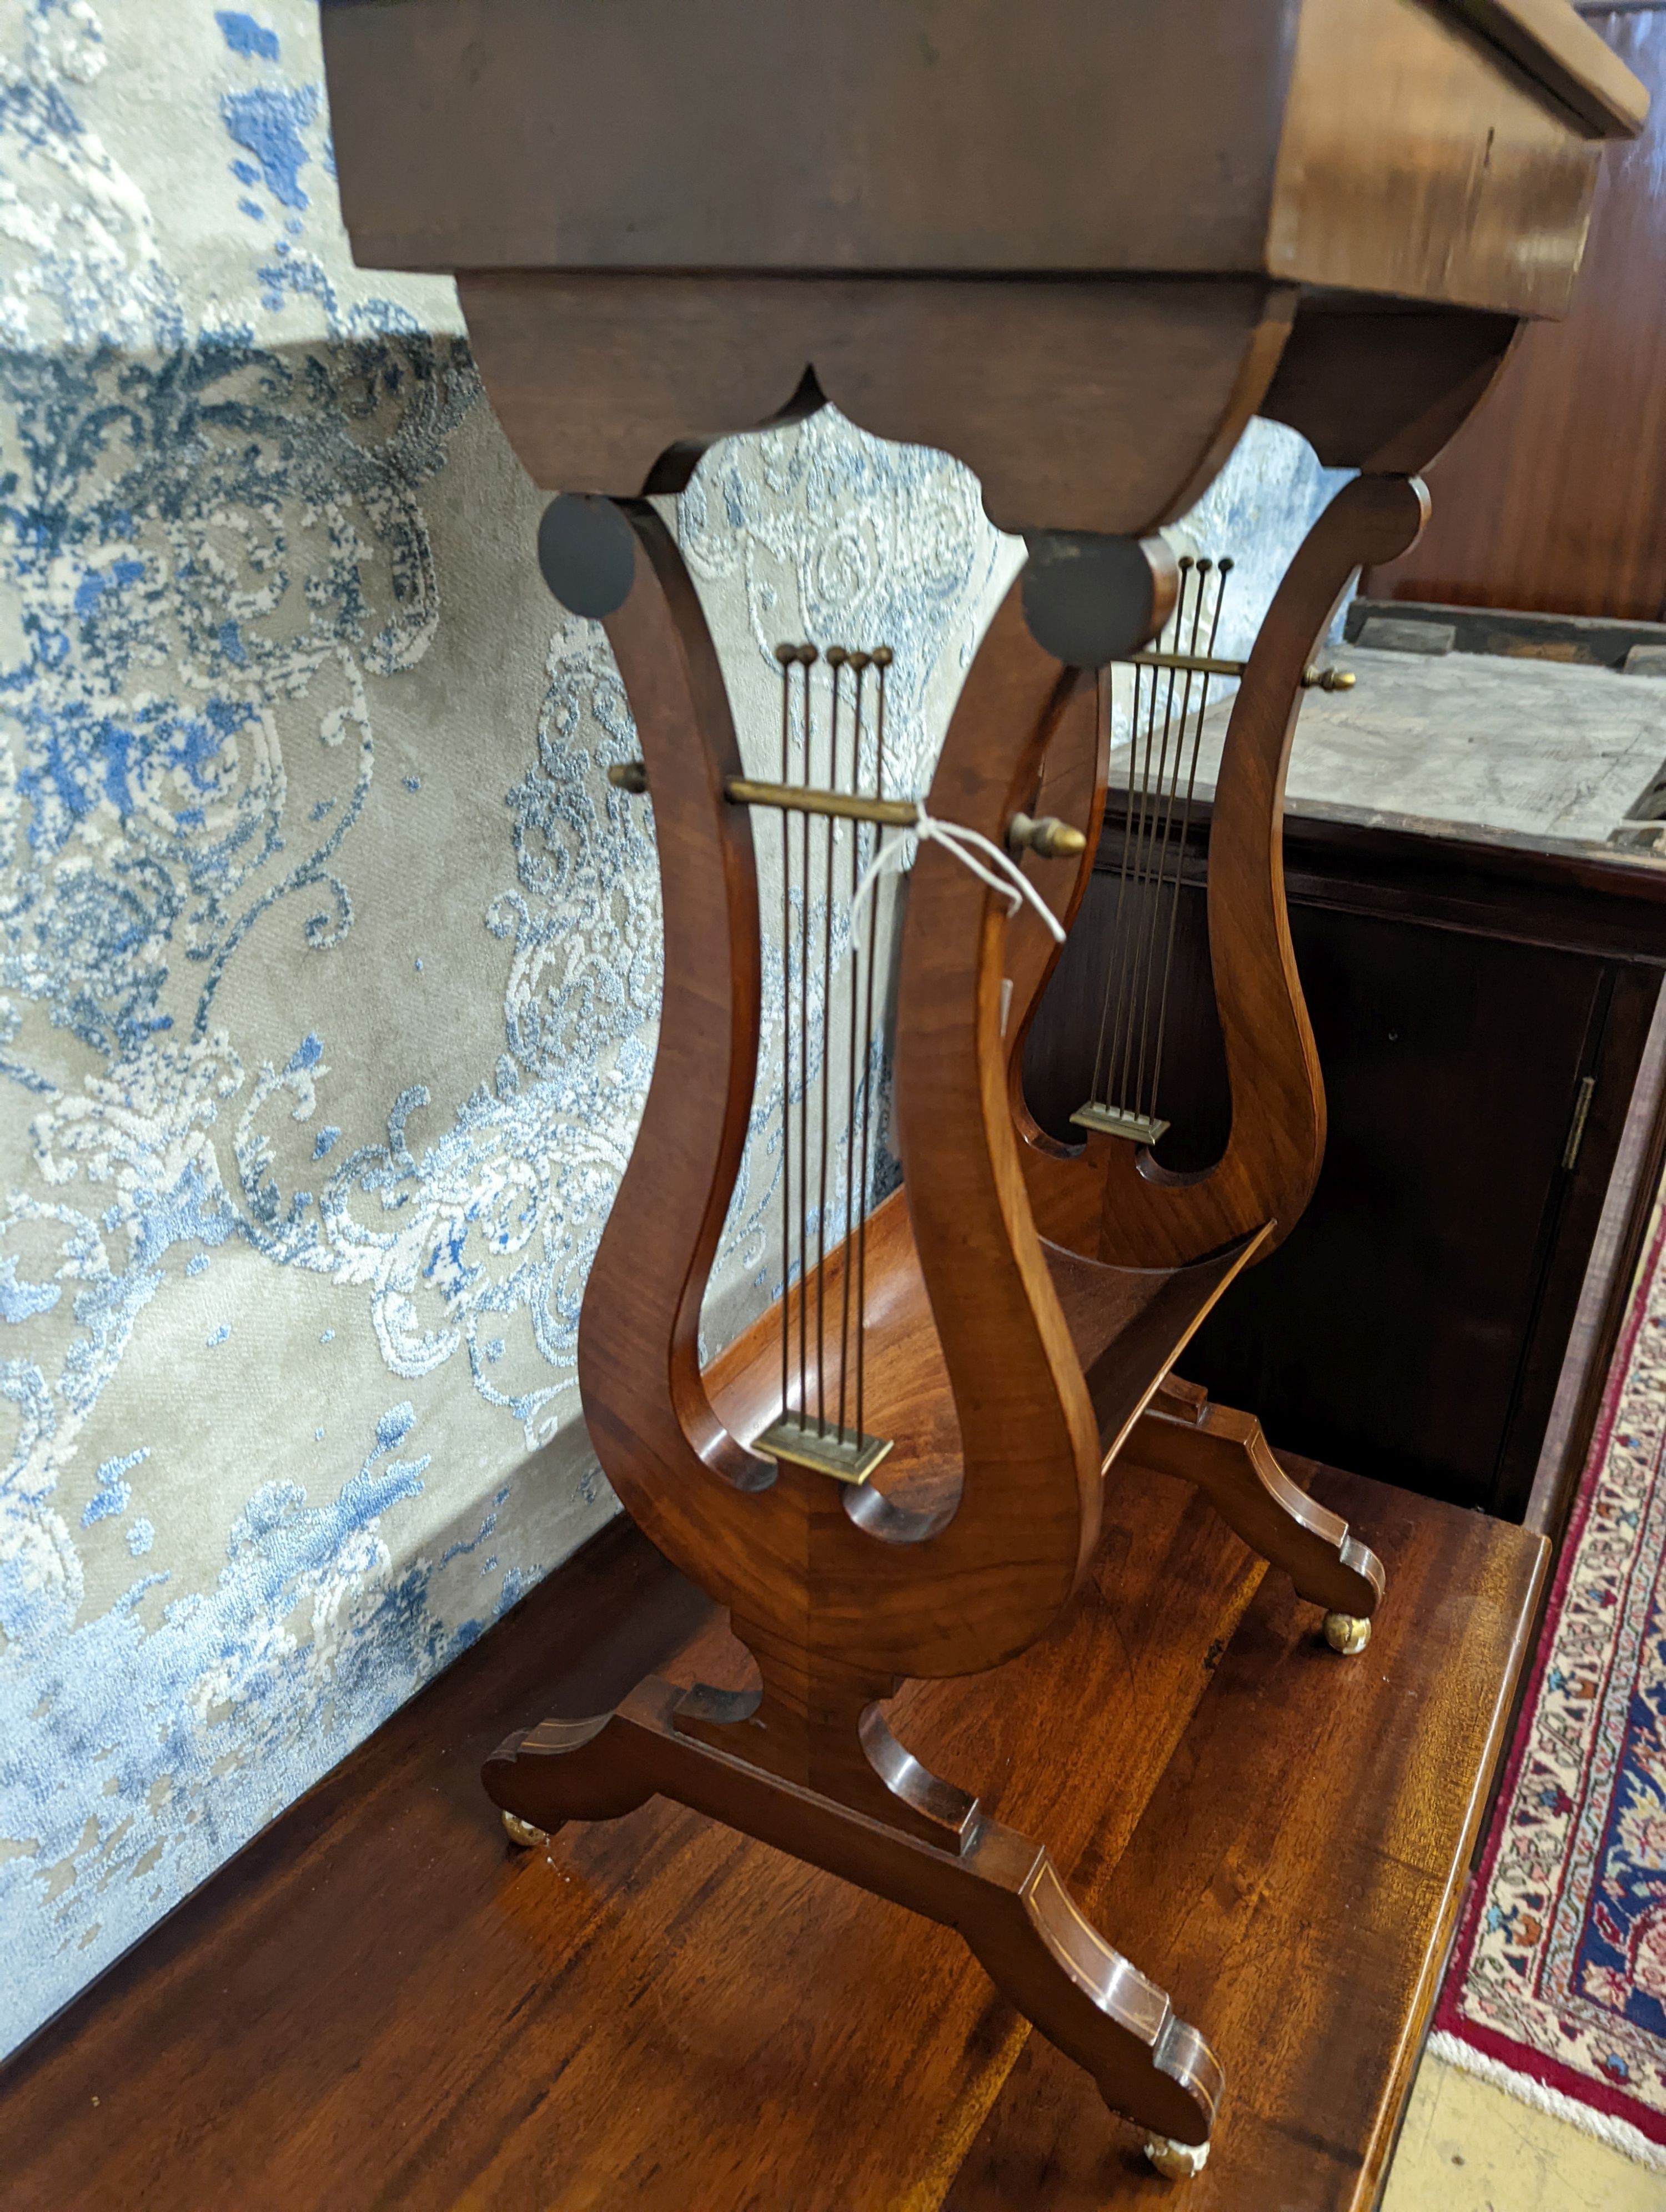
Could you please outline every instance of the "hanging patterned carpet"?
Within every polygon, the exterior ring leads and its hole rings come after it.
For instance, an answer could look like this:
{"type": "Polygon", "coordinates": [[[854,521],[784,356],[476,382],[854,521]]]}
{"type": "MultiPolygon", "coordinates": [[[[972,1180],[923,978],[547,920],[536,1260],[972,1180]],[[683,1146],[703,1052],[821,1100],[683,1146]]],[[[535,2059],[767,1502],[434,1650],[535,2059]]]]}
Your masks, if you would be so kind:
{"type": "Polygon", "coordinates": [[[1435,2053],[1578,2124],[1666,2172],[1666,1225],[1656,1221],[1613,1367],[1488,1839],[1436,2016],[1435,2053]]]}

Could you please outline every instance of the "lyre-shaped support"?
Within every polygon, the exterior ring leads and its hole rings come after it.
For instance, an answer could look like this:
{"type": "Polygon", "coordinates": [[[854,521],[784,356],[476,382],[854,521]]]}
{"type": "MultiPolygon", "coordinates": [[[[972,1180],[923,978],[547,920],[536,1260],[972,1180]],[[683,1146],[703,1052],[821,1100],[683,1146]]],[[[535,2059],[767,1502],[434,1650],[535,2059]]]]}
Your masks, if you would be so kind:
{"type": "MultiPolygon", "coordinates": [[[[907,1199],[880,1210],[871,1258],[886,1271],[885,1390],[903,1434],[927,1405],[936,1425],[912,1456],[952,1450],[959,1490],[951,1506],[927,1513],[782,1457],[772,1465],[745,1441],[767,1425],[734,1383],[716,1388],[697,1358],[698,1310],[746,1131],[760,1022],[758,898],[750,823],[731,791],[740,766],[721,682],[693,591],[667,532],[646,504],[629,503],[634,580],[606,624],[635,714],[655,814],[664,895],[666,981],[658,1058],[637,1144],[592,1270],[578,1348],[584,1407],[604,1469],[646,1534],[723,1605],[758,1667],[761,1690],[741,1696],[644,1683],[616,1714],[514,1737],[487,1765],[489,1794],[526,1831],[622,1813],[655,1793],[669,1796],[958,1929],[1002,1989],[1055,2042],[1090,2068],[1111,2104],[1164,2138],[1204,2142],[1221,2086],[1219,2066],[1162,1994],[1090,1928],[1041,1846],[988,1818],[965,1793],[927,1773],[890,1734],[879,1710],[907,1675],[977,1673],[1028,1647],[1070,1599],[1098,1532],[1100,1445],[1093,1401],[1026,1199],[999,1032],[1006,902],[940,849],[924,848],[914,869],[902,939],[895,1116],[907,1199]]],[[[954,714],[928,799],[933,815],[999,842],[1035,785],[1048,741],[1092,682],[1035,643],[1016,586],[994,617],[954,714]]],[[[1152,1310],[1140,1341],[1153,1382],[1195,1318],[1183,1297],[1152,1310]]],[[[1207,1302],[1225,1275],[1206,1269],[1197,1296],[1207,1302]]],[[[779,1335],[759,1369],[781,1376],[779,1335]]]]}
{"type": "MultiPolygon", "coordinates": [[[[1301,1213],[1319,1170],[1324,1139],[1323,1091],[1293,957],[1284,900],[1281,846],[1283,782],[1303,692],[1313,679],[1313,657],[1354,566],[1388,558],[1414,542],[1427,514],[1427,495],[1416,478],[1361,476],[1338,495],[1310,532],[1273,603],[1244,672],[1226,735],[1212,820],[1207,904],[1216,988],[1232,1088],[1233,1120],[1225,1154],[1213,1170],[1185,1176],[1162,1170],[1147,1148],[1092,1132],[1079,1147],[1062,1145],[1038,1128],[1022,1098],[1023,1041],[1058,953],[1052,941],[1025,915],[1011,931],[1007,1058],[1010,1097],[1032,1201],[1045,1233],[1084,1255],[1151,1268],[1261,1228],[1254,1257],[1264,1257],[1301,1213]]],[[[1382,1563],[1285,1474],[1253,1416],[1213,1405],[1183,1384],[1164,1385],[1128,1432],[1104,1439],[1108,1451],[1195,1483],[1253,1549],[1292,1577],[1299,1595],[1324,1607],[1326,1637],[1340,1652],[1362,1650],[1384,1589],[1382,1563]]],[[[1079,711],[1059,730],[1034,801],[1085,830],[1091,848],[1070,874],[1035,872],[1062,920],[1072,921],[1087,890],[1107,787],[1108,727],[1104,715],[1079,711]]]]}
{"type": "MultiPolygon", "coordinates": [[[[1000,952],[1006,905],[937,848],[926,850],[914,872],[902,953],[897,1116],[917,1272],[953,1277],[961,1249],[978,1250],[977,1298],[932,1299],[939,1342],[928,1383],[960,1401],[961,1496],[951,1518],[927,1531],[879,1497],[868,1505],[754,1454],[714,1407],[698,1360],[698,1310],[744,1146],[758,1048],[761,988],[757,891],[749,817],[726,795],[740,763],[721,676],[692,586],[667,532],[646,502],[623,507],[637,540],[633,589],[605,624],[637,721],[654,803],[663,886],[665,984],[658,1054],[636,1145],[592,1267],[579,1343],[580,1389],[599,1457],[634,1519],[674,1562],[760,1633],[779,1618],[781,1644],[866,1680],[978,1672],[1026,1649],[1069,1599],[1097,1528],[1099,1444],[1091,1406],[1025,1199],[999,1053],[1000,952]],[[989,1594],[990,1560],[1002,1562],[998,1602],[989,1594]]],[[[998,838],[1034,781],[1048,741],[1085,679],[1044,654],[1028,633],[1016,586],[995,615],[953,716],[930,796],[933,812],[998,838]]]]}
{"type": "MultiPolygon", "coordinates": [[[[1162,1168],[1148,1148],[1089,1130],[1079,1147],[1061,1145],[1040,1132],[1022,1103],[1022,1042],[1054,959],[1054,947],[1021,917],[1029,995],[1015,1001],[1007,1042],[1014,1114],[1025,1138],[1025,1175],[1044,1234],[1105,1261],[1140,1267],[1183,1264],[1271,1224],[1263,1256],[1293,1227],[1311,1194],[1323,1155],[1323,1088],[1290,938],[1283,883],[1282,820],[1285,778],[1306,677],[1353,570],[1395,557],[1414,542],[1428,514],[1428,494],[1415,477],[1359,476],[1341,490],[1309,532],[1263,620],[1232,706],[1211,811],[1207,894],[1211,958],[1231,1100],[1231,1125],[1222,1158],[1203,1171],[1181,1174],[1162,1168]]],[[[1044,785],[1043,804],[1065,813],[1062,794],[1073,780],[1099,811],[1084,825],[1096,842],[1104,797],[1103,737],[1076,725],[1077,766],[1058,763],[1059,795],[1044,785]]],[[[1091,864],[1085,862],[1070,896],[1079,902],[1091,864]]]]}

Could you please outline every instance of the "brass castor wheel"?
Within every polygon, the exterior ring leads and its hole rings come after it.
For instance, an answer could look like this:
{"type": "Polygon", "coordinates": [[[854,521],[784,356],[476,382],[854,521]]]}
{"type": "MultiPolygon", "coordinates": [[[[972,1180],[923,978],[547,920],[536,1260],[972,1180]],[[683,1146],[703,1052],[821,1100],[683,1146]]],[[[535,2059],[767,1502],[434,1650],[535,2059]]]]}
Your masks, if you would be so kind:
{"type": "Polygon", "coordinates": [[[502,1813],[502,1826],[509,1839],[519,1847],[531,1849],[544,1845],[549,1839],[547,1832],[505,1809],[502,1813]]]}
{"type": "Polygon", "coordinates": [[[1201,2172],[1207,2160],[1210,2147],[1207,2141],[1197,2145],[1188,2144],[1174,2139],[1152,2137],[1147,2140],[1144,2152],[1151,2165],[1162,2178],[1170,2180],[1189,2180],[1201,2172]]]}
{"type": "Polygon", "coordinates": [[[1329,1613],[1324,1616],[1323,1632],[1327,1642],[1333,1650],[1343,1656],[1356,1656],[1365,1649],[1371,1639],[1371,1624],[1370,1619],[1355,1617],[1338,1613],[1329,1613]]]}

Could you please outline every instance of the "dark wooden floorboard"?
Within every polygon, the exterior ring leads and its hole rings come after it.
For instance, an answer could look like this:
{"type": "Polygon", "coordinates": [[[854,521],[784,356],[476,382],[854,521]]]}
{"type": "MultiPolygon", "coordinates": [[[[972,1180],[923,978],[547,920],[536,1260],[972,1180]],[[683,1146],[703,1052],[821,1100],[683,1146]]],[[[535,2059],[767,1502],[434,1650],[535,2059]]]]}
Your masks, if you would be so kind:
{"type": "MultiPolygon", "coordinates": [[[[128,2207],[665,2207],[665,2212],[862,2212],[952,2205],[1118,2203],[1148,2194],[1122,2130],[994,1995],[950,1934],[666,1805],[520,1853],[508,1846],[477,1781],[481,1757],[509,1727],[606,1706],[646,1668],[737,1681],[739,1653],[702,1601],[623,1527],[556,1577],[252,1845],[0,2073],[0,2206],[128,2207]]],[[[1314,1611],[1292,1603],[1190,1492],[1161,1477],[1116,1479],[1092,1582],[1069,1621],[1013,1668],[978,1681],[912,1686],[895,1717],[911,1747],[1050,1843],[1116,1942],[1162,1978],[1226,2057],[1230,2089],[1216,2160],[1186,2212],[1219,2203],[1353,2203],[1347,2194],[1200,2194],[1238,2170],[1339,2177],[1366,2167],[1397,2106],[1392,2076],[1415,2040],[1408,1996],[1455,1901],[1465,1831],[1540,1547],[1516,1529],[1329,1474],[1321,1488],[1387,1556],[1389,1604],[1365,1659],[1342,1662],[1318,1646],[1314,1611]]]]}

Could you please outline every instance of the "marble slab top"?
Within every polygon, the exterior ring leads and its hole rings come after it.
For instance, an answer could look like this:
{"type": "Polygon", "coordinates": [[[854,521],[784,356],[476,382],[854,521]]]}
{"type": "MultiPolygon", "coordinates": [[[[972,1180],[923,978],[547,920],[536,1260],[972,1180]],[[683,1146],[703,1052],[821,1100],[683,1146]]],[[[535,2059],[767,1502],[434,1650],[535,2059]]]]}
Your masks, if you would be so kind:
{"type": "MultiPolygon", "coordinates": [[[[1288,810],[1379,822],[1384,816],[1415,823],[1419,829],[1605,845],[1666,763],[1666,681],[1589,666],[1479,654],[1415,655],[1348,646],[1326,653],[1325,662],[1355,673],[1356,688],[1344,692],[1309,691],[1304,700],[1287,780],[1288,810]]],[[[1211,795],[1231,702],[1213,703],[1206,718],[1198,765],[1198,796],[1211,795]]],[[[1112,754],[1112,792],[1127,779],[1128,748],[1112,754]]]]}

